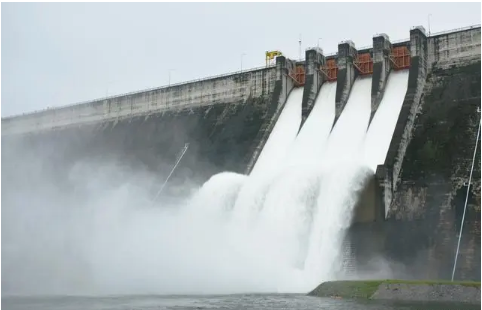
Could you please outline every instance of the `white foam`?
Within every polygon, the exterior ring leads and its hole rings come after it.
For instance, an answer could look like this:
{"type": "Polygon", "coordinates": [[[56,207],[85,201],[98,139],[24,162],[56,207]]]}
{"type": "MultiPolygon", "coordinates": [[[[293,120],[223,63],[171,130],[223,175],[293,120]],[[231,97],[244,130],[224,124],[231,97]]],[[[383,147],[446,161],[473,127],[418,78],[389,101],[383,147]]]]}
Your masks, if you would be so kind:
{"type": "Polygon", "coordinates": [[[408,70],[397,72],[391,72],[388,79],[384,95],[368,129],[364,146],[364,158],[366,165],[375,172],[377,165],[384,163],[397,122],[408,86],[408,70]]]}

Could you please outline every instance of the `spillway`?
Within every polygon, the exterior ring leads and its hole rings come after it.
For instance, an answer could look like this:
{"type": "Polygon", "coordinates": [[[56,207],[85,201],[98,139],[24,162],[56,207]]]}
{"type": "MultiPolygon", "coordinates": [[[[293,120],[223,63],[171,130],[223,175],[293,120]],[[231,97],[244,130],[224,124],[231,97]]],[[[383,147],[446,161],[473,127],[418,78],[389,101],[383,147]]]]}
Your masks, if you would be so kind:
{"type": "Polygon", "coordinates": [[[458,181],[467,179],[479,122],[480,89],[472,83],[480,79],[480,26],[427,36],[422,26],[413,28],[408,41],[390,44],[388,36],[376,35],[372,50],[357,51],[354,45],[345,41],[338,46],[338,55],[323,57],[321,48],[307,51],[304,63],[279,56],[274,66],[96,100],[83,104],[2,119],[2,146],[7,140],[6,175],[4,268],[6,289],[12,292],[66,294],[212,294],[258,292],[307,292],[323,281],[344,278],[342,242],[350,238],[360,264],[381,253],[391,258],[394,265],[404,265],[403,276],[444,278],[452,263],[457,234],[463,238],[456,278],[479,281],[480,237],[480,199],[480,177],[468,189],[458,181]],[[387,174],[377,179],[384,186],[374,197],[390,212],[386,219],[403,218],[392,223],[357,223],[346,237],[358,198],[357,192],[373,174],[378,164],[383,164],[387,174]],[[176,171],[168,196],[174,196],[173,202],[163,199],[153,206],[148,188],[155,179],[164,179],[171,168],[177,151],[187,142],[193,143],[176,171]],[[250,176],[228,171],[245,171],[245,160],[268,134],[274,128],[261,152],[250,176]],[[342,85],[341,98],[352,87],[345,108],[333,128],[337,84],[342,85]],[[455,144],[445,149],[450,160],[434,160],[432,152],[419,152],[429,139],[438,149],[455,144]],[[470,194],[464,231],[458,230],[465,194],[470,194]],[[371,89],[381,102],[370,124],[371,89]],[[372,89],[370,77],[358,78],[352,86],[351,76],[357,69],[361,74],[372,71],[375,82],[372,89]],[[314,106],[300,131],[301,114],[305,115],[315,95],[314,106]],[[385,240],[404,239],[408,247],[397,247],[385,240]],[[17,146],[16,136],[26,134],[25,146],[17,146]],[[411,208],[405,208],[403,202],[408,197],[415,202],[411,208]],[[325,82],[316,97],[317,86],[326,78],[337,82],[325,82]],[[424,227],[439,227],[436,233],[428,233],[424,227]],[[279,118],[272,108],[284,106],[279,118]],[[445,178],[426,178],[444,172],[445,178]],[[408,71],[409,67],[412,82],[408,90],[408,71]],[[198,188],[197,182],[212,177],[198,188]],[[396,149],[387,153],[391,141],[396,149]],[[447,216],[433,217],[442,210],[447,216]]]}
{"type": "Polygon", "coordinates": [[[303,92],[303,88],[294,88],[290,94],[278,120],[275,125],[252,171],[248,182],[240,189],[234,210],[234,216],[241,222],[249,223],[250,220],[263,205],[268,188],[272,181],[281,170],[284,164],[298,133],[301,121],[301,108],[303,92]]]}
{"type": "Polygon", "coordinates": [[[288,153],[290,148],[298,133],[301,121],[301,107],[303,92],[303,88],[294,88],[290,94],[278,120],[275,125],[251,173],[252,175],[267,174],[271,174],[278,169],[280,165],[284,160],[288,153]]]}
{"type": "MultiPolygon", "coordinates": [[[[327,141],[335,115],[335,105],[336,83],[327,83],[322,86],[311,113],[294,142],[283,166],[276,178],[271,181],[259,216],[258,233],[267,243],[271,253],[276,253],[276,257],[283,257],[285,267],[294,272],[299,272],[298,277],[305,272],[304,263],[306,256],[313,215],[316,208],[316,201],[319,190],[320,171],[317,169],[327,141]]],[[[294,284],[287,280],[279,283],[278,290],[291,291],[300,289],[301,283],[294,284]]]]}
{"type": "Polygon", "coordinates": [[[371,96],[371,77],[364,77],[356,80],[345,108],[329,137],[327,149],[322,158],[320,177],[320,186],[317,201],[317,209],[313,218],[313,228],[311,232],[305,268],[310,271],[311,281],[333,278],[337,272],[337,262],[339,258],[340,246],[344,231],[350,224],[353,208],[356,202],[354,194],[362,181],[365,172],[359,161],[360,153],[370,116],[371,96]]]}
{"type": "Polygon", "coordinates": [[[366,165],[374,171],[379,164],[383,164],[391,141],[404,99],[408,84],[408,70],[397,72],[392,72],[389,76],[386,87],[385,94],[380,104],[368,129],[364,146],[364,158],[366,165]]]}
{"type": "Polygon", "coordinates": [[[287,166],[299,165],[301,160],[302,161],[309,165],[318,163],[325,149],[327,140],[334,120],[335,114],[336,82],[328,82],[323,84],[317,97],[314,105],[309,117],[307,119],[296,138],[288,159],[287,166]]]}
{"type": "Polygon", "coordinates": [[[345,108],[334,127],[329,137],[326,153],[322,156],[324,161],[331,165],[335,162],[342,162],[351,161],[357,158],[365,136],[366,131],[368,127],[371,105],[371,77],[360,77],[355,82],[345,108]]]}
{"type": "MultiPolygon", "coordinates": [[[[358,165],[358,152],[365,136],[370,115],[370,78],[359,78],[355,83],[345,109],[334,128],[336,83],[326,83],[322,86],[309,117],[300,131],[302,94],[301,88],[292,91],[251,175],[247,176],[226,171],[213,176],[181,207],[162,210],[141,211],[128,208],[126,217],[113,205],[102,209],[92,228],[97,237],[86,244],[88,256],[81,258],[92,262],[93,277],[97,277],[95,290],[107,293],[129,293],[144,292],[154,286],[163,293],[216,293],[257,292],[307,292],[321,281],[338,278],[340,268],[340,247],[344,229],[350,224],[350,218],[356,199],[354,194],[361,183],[365,172],[358,165]],[[102,229],[106,221],[110,223],[109,230],[102,229]]],[[[79,219],[80,223],[84,226],[88,225],[88,219],[79,219]]]]}
{"type": "Polygon", "coordinates": [[[356,80],[346,106],[335,127],[331,130],[335,114],[335,103],[336,83],[327,83],[322,86],[311,113],[298,135],[294,134],[301,121],[301,89],[293,91],[262,153],[263,159],[256,163],[257,172],[244,179],[240,177],[228,176],[216,179],[233,182],[233,190],[223,189],[229,201],[215,203],[225,206],[233,204],[232,199],[236,200],[227,224],[223,224],[225,241],[234,246],[238,262],[243,262],[239,268],[264,268],[263,273],[274,278],[265,285],[277,291],[302,292],[317,284],[321,280],[335,279],[340,273],[340,250],[344,231],[350,225],[357,191],[361,186],[367,173],[360,160],[370,115],[371,99],[371,78],[364,77],[356,80]],[[233,193],[238,190],[239,194],[234,199],[233,193]],[[276,262],[271,261],[276,256],[276,262]]]}

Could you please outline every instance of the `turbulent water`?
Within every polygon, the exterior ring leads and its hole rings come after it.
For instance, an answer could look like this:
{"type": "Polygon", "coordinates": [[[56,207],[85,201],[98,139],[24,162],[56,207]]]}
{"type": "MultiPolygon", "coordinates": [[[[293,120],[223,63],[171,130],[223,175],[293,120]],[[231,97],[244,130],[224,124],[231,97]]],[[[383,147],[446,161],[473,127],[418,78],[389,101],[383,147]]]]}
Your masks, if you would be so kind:
{"type": "Polygon", "coordinates": [[[383,164],[392,138],[407,88],[408,84],[408,70],[404,70],[399,72],[392,72],[389,76],[386,87],[384,96],[370,125],[364,146],[364,157],[366,165],[375,171],[378,164],[383,164]]]}
{"type": "Polygon", "coordinates": [[[198,309],[237,310],[275,310],[283,309],[290,310],[294,309],[299,310],[324,309],[337,310],[442,310],[448,309],[469,310],[480,309],[480,306],[463,304],[448,303],[442,304],[422,303],[363,302],[329,299],[290,294],[245,294],[239,295],[191,296],[123,296],[101,297],[73,297],[29,298],[2,298],[2,308],[6,310],[83,310],[87,309],[92,310],[190,310],[198,309]]]}
{"type": "MultiPolygon", "coordinates": [[[[82,194],[76,194],[76,199],[42,179],[42,172],[34,173],[30,181],[36,189],[35,201],[21,193],[32,195],[32,187],[12,179],[6,199],[7,236],[2,249],[5,259],[2,263],[2,292],[32,294],[225,294],[249,292],[307,292],[323,281],[344,277],[340,262],[341,241],[350,223],[358,192],[373,172],[363,161],[363,148],[370,115],[370,100],[371,78],[358,78],[355,83],[344,111],[333,129],[336,83],[326,83],[322,88],[310,115],[300,133],[302,89],[294,89],[251,174],[247,176],[226,172],[213,176],[187,200],[169,206],[161,202],[153,208],[148,201],[142,175],[126,183],[105,186],[120,178],[115,167],[101,169],[95,163],[85,164],[71,173],[70,178],[85,185],[82,194]]],[[[14,174],[31,173],[36,164],[41,166],[40,158],[27,158],[29,165],[14,174]]],[[[389,83],[389,87],[399,79],[396,75],[389,83]]]]}

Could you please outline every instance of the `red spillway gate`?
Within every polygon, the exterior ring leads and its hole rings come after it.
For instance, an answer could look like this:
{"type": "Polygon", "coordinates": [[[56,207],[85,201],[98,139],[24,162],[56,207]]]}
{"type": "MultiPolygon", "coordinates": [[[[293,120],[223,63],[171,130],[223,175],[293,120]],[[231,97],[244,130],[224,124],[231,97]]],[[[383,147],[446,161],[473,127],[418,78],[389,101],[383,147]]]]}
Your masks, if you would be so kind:
{"type": "Polygon", "coordinates": [[[289,76],[293,79],[296,88],[297,87],[304,86],[305,82],[305,71],[303,63],[298,65],[296,65],[294,69],[290,72],[289,76]]]}
{"type": "Polygon", "coordinates": [[[354,61],[354,65],[357,70],[358,70],[360,75],[368,75],[373,73],[373,60],[370,54],[371,53],[361,53],[363,54],[358,54],[355,60],[354,61]]]}
{"type": "Polygon", "coordinates": [[[322,72],[326,77],[328,81],[335,81],[337,78],[338,68],[336,62],[337,61],[333,58],[327,60],[325,66],[322,66],[321,69],[322,72]]]}
{"type": "Polygon", "coordinates": [[[410,67],[410,61],[411,57],[409,49],[405,46],[401,46],[392,48],[390,56],[390,59],[392,64],[392,68],[395,70],[399,70],[406,69],[410,67]]]}

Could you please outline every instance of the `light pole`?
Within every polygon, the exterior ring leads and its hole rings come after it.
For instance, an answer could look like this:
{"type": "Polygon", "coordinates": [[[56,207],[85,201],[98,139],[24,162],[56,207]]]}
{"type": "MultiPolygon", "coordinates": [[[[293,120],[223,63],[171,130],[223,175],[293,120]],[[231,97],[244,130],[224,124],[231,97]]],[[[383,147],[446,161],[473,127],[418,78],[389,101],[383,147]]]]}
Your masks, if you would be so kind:
{"type": "Polygon", "coordinates": [[[244,53],[242,53],[240,59],[241,57],[241,73],[243,70],[243,56],[247,55],[244,53]]]}
{"type": "Polygon", "coordinates": [[[168,74],[168,86],[170,86],[171,82],[171,72],[176,70],[174,69],[169,69],[168,74]]]}
{"type": "Polygon", "coordinates": [[[320,47],[319,43],[322,38],[318,38],[318,42],[317,47],[319,48],[320,47]]]}
{"type": "Polygon", "coordinates": [[[299,36],[299,60],[301,60],[301,43],[302,45],[301,33],[299,36]]]}
{"type": "Polygon", "coordinates": [[[112,81],[108,81],[107,83],[106,90],[106,99],[108,97],[108,93],[109,85],[117,81],[113,80],[112,81]]]}
{"type": "Polygon", "coordinates": [[[428,14],[428,34],[430,37],[431,31],[430,22],[430,18],[432,15],[433,14],[428,14]]]}

